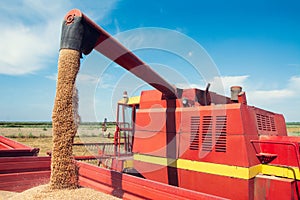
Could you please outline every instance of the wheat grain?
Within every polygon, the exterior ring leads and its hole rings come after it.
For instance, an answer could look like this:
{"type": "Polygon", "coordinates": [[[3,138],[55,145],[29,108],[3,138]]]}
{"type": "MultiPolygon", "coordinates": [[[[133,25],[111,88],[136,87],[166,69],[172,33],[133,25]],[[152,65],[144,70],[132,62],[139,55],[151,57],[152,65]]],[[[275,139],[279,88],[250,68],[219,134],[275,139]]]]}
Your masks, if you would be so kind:
{"type": "Polygon", "coordinates": [[[80,66],[80,52],[69,49],[61,49],[58,62],[58,72],[56,94],[52,116],[53,130],[53,138],[52,159],[51,166],[50,189],[61,189],[68,188],[70,189],[77,188],[78,180],[76,165],[72,157],[72,146],[75,134],[77,132],[79,116],[77,112],[78,110],[78,99],[77,90],[75,86],[76,77],[80,66]]]}
{"type": "Polygon", "coordinates": [[[35,187],[25,191],[21,193],[9,193],[9,194],[6,199],[11,200],[21,200],[19,199],[26,200],[59,200],[57,199],[66,200],[97,200],[101,199],[106,200],[104,199],[111,200],[119,200],[119,198],[93,190],[93,189],[86,188],[72,189],[68,189],[54,190],[49,187],[49,185],[40,185],[42,186],[35,187]]]}

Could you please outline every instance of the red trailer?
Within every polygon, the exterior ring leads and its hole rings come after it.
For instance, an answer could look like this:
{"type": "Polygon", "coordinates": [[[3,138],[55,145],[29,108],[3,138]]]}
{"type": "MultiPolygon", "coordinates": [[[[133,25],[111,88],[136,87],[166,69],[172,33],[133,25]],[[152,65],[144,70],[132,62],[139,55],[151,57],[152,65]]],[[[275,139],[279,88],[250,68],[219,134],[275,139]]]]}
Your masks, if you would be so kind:
{"type": "Polygon", "coordinates": [[[3,136],[0,136],[0,157],[10,157],[29,156],[37,156],[39,152],[39,149],[37,148],[32,148],[23,144],[10,139],[3,136]]]}

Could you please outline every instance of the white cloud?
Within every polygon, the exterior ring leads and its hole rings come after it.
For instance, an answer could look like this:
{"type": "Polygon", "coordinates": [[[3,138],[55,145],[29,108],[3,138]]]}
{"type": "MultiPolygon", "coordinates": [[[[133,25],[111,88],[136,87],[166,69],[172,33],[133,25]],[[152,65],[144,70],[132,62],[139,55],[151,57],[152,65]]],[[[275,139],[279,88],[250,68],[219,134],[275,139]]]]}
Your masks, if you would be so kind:
{"type": "Polygon", "coordinates": [[[96,80],[99,81],[98,84],[98,88],[108,89],[112,89],[115,86],[116,82],[117,81],[115,76],[114,75],[105,73],[106,74],[103,74],[96,80]]]}
{"type": "Polygon", "coordinates": [[[296,92],[299,91],[300,87],[300,77],[298,76],[294,76],[290,78],[288,87],[292,90],[296,92]]]}
{"type": "Polygon", "coordinates": [[[45,76],[47,79],[54,80],[56,81],[57,79],[57,73],[51,75],[45,76]]]}
{"type": "Polygon", "coordinates": [[[259,102],[270,102],[278,100],[282,101],[286,101],[287,99],[294,98],[299,98],[299,96],[298,92],[300,89],[300,77],[294,76],[289,79],[288,83],[285,88],[280,89],[268,90],[259,89],[251,91],[248,93],[250,94],[252,99],[259,102]]]}
{"type": "Polygon", "coordinates": [[[174,85],[176,86],[176,87],[181,89],[185,89],[194,88],[203,89],[205,87],[203,83],[203,85],[201,84],[196,84],[190,83],[192,84],[186,83],[178,83],[174,85]]]}
{"type": "MultiPolygon", "coordinates": [[[[0,35],[0,74],[13,75],[21,75],[34,73],[46,67],[56,59],[59,50],[60,34],[62,20],[64,16],[73,6],[70,1],[61,1],[57,0],[53,1],[26,0],[8,3],[6,2],[0,2],[0,17],[1,19],[0,24],[1,28],[0,35]]],[[[101,20],[112,10],[115,1],[103,1],[99,11],[97,8],[97,18],[101,20]]]]}
{"type": "Polygon", "coordinates": [[[61,19],[67,9],[64,3],[57,1],[55,3],[51,2],[33,1],[27,0],[29,1],[23,1],[18,4],[12,5],[8,8],[3,10],[0,16],[2,19],[0,23],[1,27],[0,38],[0,74],[19,75],[33,73],[45,67],[52,57],[53,58],[59,47],[59,40],[61,19]]]}
{"type": "Polygon", "coordinates": [[[98,80],[98,77],[92,75],[86,74],[78,74],[77,78],[77,82],[79,82],[85,84],[97,84],[98,80]]]}
{"type": "MultiPolygon", "coordinates": [[[[245,75],[241,76],[226,76],[214,77],[212,80],[208,80],[208,83],[210,83],[210,91],[225,95],[227,95],[227,97],[230,93],[230,87],[233,86],[242,86],[242,88],[245,84],[245,83],[249,76],[248,75],[245,75]]],[[[198,84],[192,83],[191,84],[185,83],[179,83],[175,85],[179,88],[185,89],[190,88],[196,88],[204,90],[208,84],[203,82],[203,83],[198,84]]]]}
{"type": "Polygon", "coordinates": [[[247,75],[243,75],[241,76],[228,76],[214,77],[214,79],[210,81],[209,81],[211,85],[210,90],[218,93],[223,94],[229,95],[231,86],[239,86],[244,87],[246,80],[250,77],[247,75]]]}
{"type": "Polygon", "coordinates": [[[254,97],[252,98],[259,100],[259,99],[263,99],[264,101],[269,100],[271,100],[280,99],[293,97],[295,94],[296,93],[288,88],[286,89],[276,90],[272,90],[266,91],[268,90],[263,90],[251,91],[250,95],[254,97]]]}
{"type": "MultiPolygon", "coordinates": [[[[285,85],[281,88],[277,88],[269,90],[263,89],[263,85],[258,88],[254,88],[248,91],[246,91],[247,95],[248,103],[257,107],[258,107],[275,112],[284,114],[287,121],[299,121],[300,119],[299,110],[300,104],[300,97],[299,93],[300,89],[300,76],[292,76],[285,85]]],[[[281,82],[284,83],[284,81],[281,82]]]]}

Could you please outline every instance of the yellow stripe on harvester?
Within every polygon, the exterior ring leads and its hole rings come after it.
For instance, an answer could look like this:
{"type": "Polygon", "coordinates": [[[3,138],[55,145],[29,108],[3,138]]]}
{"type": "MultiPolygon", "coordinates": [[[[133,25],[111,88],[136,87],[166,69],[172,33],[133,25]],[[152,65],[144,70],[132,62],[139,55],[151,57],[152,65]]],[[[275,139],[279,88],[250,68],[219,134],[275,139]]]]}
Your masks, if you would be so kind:
{"type": "Polygon", "coordinates": [[[249,168],[245,167],[233,166],[228,165],[220,164],[205,162],[194,161],[182,159],[178,159],[177,162],[177,167],[181,169],[183,169],[200,172],[205,173],[231,177],[245,179],[250,179],[257,175],[260,171],[261,166],[259,165],[253,166],[249,168]]]}
{"type": "Polygon", "coordinates": [[[125,102],[124,98],[119,100],[118,103],[128,105],[135,105],[133,104],[138,105],[140,102],[140,96],[132,96],[134,97],[129,97],[127,102],[126,100],[125,102]]]}
{"type": "Polygon", "coordinates": [[[140,102],[140,96],[132,96],[134,97],[130,97],[128,100],[127,104],[130,105],[135,104],[139,104],[140,102]]]}
{"type": "Polygon", "coordinates": [[[293,170],[295,173],[296,179],[299,180],[300,180],[300,177],[299,168],[295,167],[279,166],[273,165],[269,165],[263,164],[261,173],[264,174],[268,175],[272,175],[280,177],[289,178],[294,179],[294,175],[293,170]]]}
{"type": "MultiPolygon", "coordinates": [[[[183,159],[173,159],[161,157],[146,155],[138,154],[134,154],[134,160],[145,162],[153,164],[176,167],[182,169],[217,175],[230,177],[244,179],[250,179],[254,177],[260,173],[268,175],[271,175],[288,178],[294,178],[292,169],[282,166],[276,166],[261,164],[250,167],[244,167],[228,165],[214,163],[195,161],[183,159]]],[[[295,170],[297,179],[300,180],[299,168],[294,167],[293,169],[295,170]]]]}

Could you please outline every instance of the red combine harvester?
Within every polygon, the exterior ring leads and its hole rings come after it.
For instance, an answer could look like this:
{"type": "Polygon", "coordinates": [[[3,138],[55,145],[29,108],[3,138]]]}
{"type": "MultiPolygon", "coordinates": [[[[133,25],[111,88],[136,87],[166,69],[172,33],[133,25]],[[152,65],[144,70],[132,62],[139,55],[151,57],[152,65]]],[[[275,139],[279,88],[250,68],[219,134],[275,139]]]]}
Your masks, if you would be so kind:
{"type": "Polygon", "coordinates": [[[126,155],[131,154],[133,158],[133,163],[131,167],[119,165],[116,169],[125,173],[135,174],[144,178],[195,191],[232,199],[299,199],[299,138],[288,136],[283,115],[264,110],[247,104],[246,95],[239,86],[231,87],[231,98],[226,97],[207,90],[193,89],[181,89],[175,88],[170,84],[100,27],[94,23],[78,10],[72,10],[67,15],[63,27],[61,48],[69,48],[78,50],[87,55],[94,49],[153,86],[156,90],[142,91],[140,97],[128,98],[125,93],[123,100],[118,103],[118,109],[117,130],[115,136],[116,155],[120,155],[114,160],[122,164],[128,157],[122,157],[119,146],[123,134],[125,146],[124,150],[126,155]]]}
{"type": "MultiPolygon", "coordinates": [[[[207,199],[220,197],[232,199],[299,199],[299,138],[287,136],[285,121],[283,115],[264,110],[247,104],[246,95],[239,86],[231,87],[231,98],[208,91],[209,87],[205,90],[195,89],[181,89],[175,88],[100,27],[75,8],[67,14],[62,29],[61,48],[74,49],[87,55],[94,49],[153,86],[156,90],[143,91],[139,97],[128,97],[125,93],[123,98],[118,104],[118,110],[117,129],[115,135],[113,162],[112,168],[124,174],[113,171],[79,163],[79,180],[81,186],[93,186],[95,181],[97,185],[103,180],[102,184],[97,189],[112,193],[108,188],[113,186],[114,190],[122,188],[124,198],[127,193],[127,199],[138,198],[145,198],[148,193],[152,194],[146,198],[184,199],[207,199]],[[141,176],[145,179],[138,178],[130,175],[141,176]],[[100,182],[99,176],[103,176],[100,182]]],[[[45,161],[41,158],[42,165],[48,167],[46,173],[49,177],[49,159],[45,161]]],[[[3,173],[3,177],[11,183],[11,177],[3,173]]],[[[107,155],[97,155],[100,161],[102,156],[105,160],[107,155]]],[[[4,161],[0,166],[10,167],[4,161]]],[[[26,166],[22,163],[20,167],[26,166]]]]}

